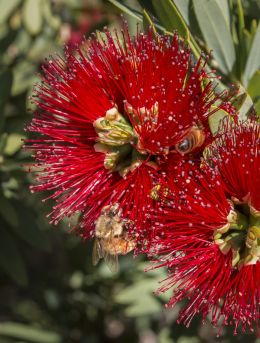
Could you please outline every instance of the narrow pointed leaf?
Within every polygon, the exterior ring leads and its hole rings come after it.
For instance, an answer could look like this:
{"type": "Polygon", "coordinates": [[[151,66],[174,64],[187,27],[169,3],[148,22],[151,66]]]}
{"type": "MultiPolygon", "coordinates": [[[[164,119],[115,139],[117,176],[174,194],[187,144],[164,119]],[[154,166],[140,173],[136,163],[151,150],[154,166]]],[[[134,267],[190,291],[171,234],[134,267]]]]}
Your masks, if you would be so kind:
{"type": "Polygon", "coordinates": [[[255,107],[256,112],[258,119],[259,122],[260,120],[260,99],[256,102],[255,107]]]}
{"type": "Polygon", "coordinates": [[[218,0],[218,3],[222,11],[224,17],[229,28],[230,30],[231,24],[230,12],[229,8],[228,1],[226,0],[218,0]]]}
{"type": "Polygon", "coordinates": [[[18,6],[21,1],[22,0],[7,0],[9,1],[4,0],[0,0],[0,25],[4,23],[9,17],[12,13],[18,6]]]}
{"type": "Polygon", "coordinates": [[[239,85],[239,89],[238,93],[236,97],[232,103],[235,108],[237,109],[239,115],[239,119],[242,121],[243,121],[247,120],[249,115],[254,111],[254,104],[251,97],[250,96],[246,90],[242,85],[239,85]]]}
{"type": "Polygon", "coordinates": [[[214,137],[217,133],[219,128],[219,126],[221,122],[225,117],[229,115],[225,110],[221,109],[219,109],[219,110],[212,114],[209,118],[209,125],[211,132],[213,135],[214,137]]]}
{"type": "Polygon", "coordinates": [[[258,27],[256,33],[254,37],[252,45],[248,56],[244,73],[243,81],[245,86],[247,86],[249,81],[254,74],[260,67],[260,24],[259,22],[258,27]]]}
{"type": "Polygon", "coordinates": [[[257,98],[260,98],[260,70],[257,70],[251,79],[250,78],[249,84],[247,90],[249,94],[253,100],[257,98]]]}
{"type": "Polygon", "coordinates": [[[158,2],[157,0],[152,0],[153,5],[160,22],[167,30],[171,31],[178,30],[178,32],[181,36],[186,38],[188,33],[188,29],[183,18],[181,17],[176,9],[176,7],[171,0],[166,0],[162,2],[158,2]]]}
{"type": "Polygon", "coordinates": [[[154,7],[155,11],[162,26],[164,26],[168,31],[172,32],[177,29],[179,35],[188,42],[195,57],[198,58],[200,54],[200,49],[197,44],[190,31],[185,21],[180,12],[172,0],[165,0],[161,2],[155,0],[151,0],[154,7]]]}
{"type": "Polygon", "coordinates": [[[133,10],[127,6],[123,4],[119,1],[115,0],[107,0],[111,3],[124,13],[129,15],[130,16],[131,16],[138,21],[142,22],[142,17],[141,15],[136,13],[137,12],[133,10]]]}
{"type": "Polygon", "coordinates": [[[25,0],[23,11],[23,18],[25,26],[28,31],[31,35],[36,35],[41,31],[43,22],[42,13],[42,1],[40,0],[25,0]]]}
{"type": "Polygon", "coordinates": [[[143,26],[145,30],[150,29],[148,28],[152,28],[154,35],[157,32],[154,24],[151,18],[146,10],[143,10],[143,26]]]}
{"type": "Polygon", "coordinates": [[[174,0],[174,2],[184,19],[187,24],[190,24],[189,19],[189,7],[191,3],[191,0],[174,0]]]}
{"type": "Polygon", "coordinates": [[[10,337],[21,340],[25,342],[42,343],[59,343],[61,342],[61,338],[57,333],[40,329],[40,328],[27,325],[13,322],[3,322],[1,323],[0,324],[0,336],[10,337]]]}
{"type": "Polygon", "coordinates": [[[201,31],[209,49],[213,51],[213,55],[222,71],[227,74],[227,73],[231,72],[235,62],[235,50],[229,26],[226,19],[226,12],[222,10],[221,6],[222,2],[215,0],[209,0],[205,1],[197,0],[193,0],[194,9],[201,31]]]}
{"type": "Polygon", "coordinates": [[[4,150],[4,154],[10,156],[14,155],[21,147],[23,143],[23,138],[24,140],[25,136],[17,133],[12,133],[8,135],[6,145],[4,150]]]}

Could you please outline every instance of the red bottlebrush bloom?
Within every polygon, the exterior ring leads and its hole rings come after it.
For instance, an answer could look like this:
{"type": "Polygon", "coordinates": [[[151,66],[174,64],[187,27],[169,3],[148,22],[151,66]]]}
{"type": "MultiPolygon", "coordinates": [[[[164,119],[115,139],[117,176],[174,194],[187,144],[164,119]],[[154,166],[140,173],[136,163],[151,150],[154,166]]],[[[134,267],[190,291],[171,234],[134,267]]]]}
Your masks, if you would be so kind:
{"type": "Polygon", "coordinates": [[[149,193],[160,176],[162,159],[175,159],[183,154],[201,150],[210,137],[207,117],[223,105],[221,95],[214,94],[214,83],[207,74],[201,59],[197,64],[192,64],[190,51],[180,41],[177,35],[173,37],[148,34],[139,33],[131,40],[126,27],[121,34],[106,32],[102,35],[95,36],[73,54],[67,50],[64,59],[60,57],[48,61],[43,67],[42,81],[34,90],[34,100],[39,108],[28,128],[30,132],[38,134],[38,138],[27,140],[28,147],[35,151],[36,185],[32,186],[33,191],[51,191],[51,198],[57,202],[51,214],[53,223],[57,223],[65,216],[69,217],[78,212],[82,214],[79,225],[81,234],[85,238],[92,235],[97,236],[97,222],[105,226],[117,226],[121,237],[126,227],[135,228],[135,237],[145,232],[143,224],[147,210],[154,203],[149,193]]]}
{"type": "Polygon", "coordinates": [[[180,319],[188,326],[196,313],[201,313],[204,319],[210,313],[212,325],[234,325],[236,333],[238,327],[252,330],[259,325],[260,313],[260,194],[260,125],[256,122],[249,122],[239,126],[225,125],[224,130],[207,149],[205,160],[201,170],[192,162],[186,162],[179,166],[179,177],[170,179],[168,185],[161,185],[160,202],[158,207],[159,213],[155,221],[154,238],[149,254],[158,256],[157,267],[166,265],[169,269],[169,276],[166,282],[159,291],[165,291],[174,286],[174,294],[169,303],[170,307],[187,298],[188,302],[180,313],[180,319]]]}

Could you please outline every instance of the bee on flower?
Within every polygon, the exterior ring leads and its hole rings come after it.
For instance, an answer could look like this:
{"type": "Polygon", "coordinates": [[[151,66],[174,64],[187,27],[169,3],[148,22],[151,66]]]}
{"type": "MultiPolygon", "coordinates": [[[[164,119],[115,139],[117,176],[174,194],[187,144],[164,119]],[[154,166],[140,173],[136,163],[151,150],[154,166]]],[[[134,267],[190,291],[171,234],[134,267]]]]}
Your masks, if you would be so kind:
{"type": "Polygon", "coordinates": [[[131,223],[126,220],[120,218],[121,212],[118,203],[113,206],[105,206],[102,210],[101,214],[96,222],[95,230],[95,234],[96,238],[94,243],[93,254],[93,264],[96,265],[102,257],[104,258],[107,264],[112,271],[118,271],[118,255],[124,255],[133,250],[136,244],[136,240],[128,236],[128,227],[131,223]]]}

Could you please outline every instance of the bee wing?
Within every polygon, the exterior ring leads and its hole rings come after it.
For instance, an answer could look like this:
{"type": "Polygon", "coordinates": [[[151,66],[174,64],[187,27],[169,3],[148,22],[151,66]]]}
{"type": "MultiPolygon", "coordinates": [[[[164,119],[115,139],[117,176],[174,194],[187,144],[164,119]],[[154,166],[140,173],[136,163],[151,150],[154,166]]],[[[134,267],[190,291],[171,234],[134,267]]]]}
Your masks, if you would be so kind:
{"type": "Polygon", "coordinates": [[[97,239],[95,239],[94,242],[92,254],[92,262],[94,266],[98,263],[100,259],[104,257],[104,252],[101,244],[99,240],[97,239]]]}
{"type": "Polygon", "coordinates": [[[115,273],[118,272],[119,268],[118,257],[118,255],[114,255],[107,253],[106,254],[105,252],[104,257],[105,262],[109,268],[111,272],[115,273]]]}

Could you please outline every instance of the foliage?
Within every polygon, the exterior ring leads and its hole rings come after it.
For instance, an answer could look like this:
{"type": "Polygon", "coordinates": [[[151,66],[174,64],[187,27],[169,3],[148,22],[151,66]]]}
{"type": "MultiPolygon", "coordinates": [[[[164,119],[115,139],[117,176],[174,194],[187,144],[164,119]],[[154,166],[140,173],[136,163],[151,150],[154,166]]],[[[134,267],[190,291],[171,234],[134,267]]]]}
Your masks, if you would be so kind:
{"type": "MultiPolygon", "coordinates": [[[[22,149],[22,140],[26,135],[24,128],[30,117],[30,111],[35,109],[28,97],[31,93],[33,85],[38,79],[37,74],[45,57],[54,52],[62,53],[63,43],[78,43],[81,36],[108,24],[112,26],[118,25],[115,5],[127,14],[130,26],[134,28],[136,22],[141,21],[145,28],[151,24],[155,30],[171,33],[176,29],[187,42],[197,58],[202,48],[209,52],[213,49],[210,65],[222,75],[223,86],[240,81],[242,97],[238,106],[245,116],[254,101],[256,110],[260,112],[260,73],[259,69],[260,53],[259,43],[260,29],[259,23],[260,1],[192,0],[139,0],[139,4],[128,1],[135,9],[129,8],[124,2],[113,0],[108,1],[60,0],[0,0],[0,211],[0,280],[1,284],[0,342],[38,342],[47,343],[70,342],[178,342],[214,342],[215,333],[207,325],[201,326],[198,321],[188,329],[176,324],[176,310],[162,310],[165,299],[155,297],[152,293],[162,276],[155,272],[143,273],[144,263],[130,257],[122,257],[120,273],[112,275],[103,263],[94,269],[91,264],[91,246],[66,233],[66,222],[57,230],[50,227],[44,215],[48,211],[47,204],[42,205],[38,196],[29,194],[30,175],[24,172],[30,155],[22,149]],[[250,96],[244,96],[244,87],[250,96]]],[[[230,333],[224,331],[225,342],[235,342],[230,333]]],[[[217,113],[212,124],[213,128],[225,113],[217,113]]],[[[255,337],[247,336],[247,342],[256,342],[255,337]]]]}

